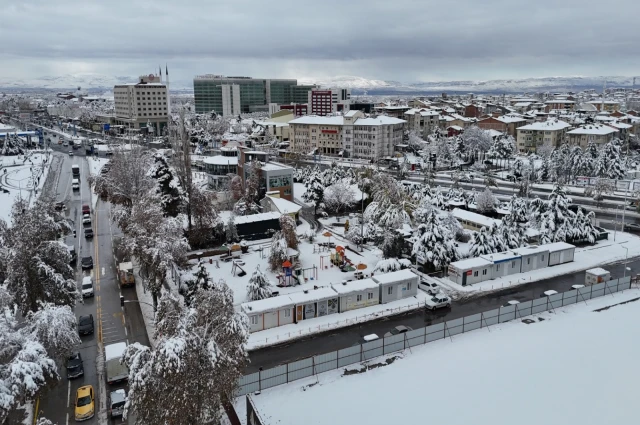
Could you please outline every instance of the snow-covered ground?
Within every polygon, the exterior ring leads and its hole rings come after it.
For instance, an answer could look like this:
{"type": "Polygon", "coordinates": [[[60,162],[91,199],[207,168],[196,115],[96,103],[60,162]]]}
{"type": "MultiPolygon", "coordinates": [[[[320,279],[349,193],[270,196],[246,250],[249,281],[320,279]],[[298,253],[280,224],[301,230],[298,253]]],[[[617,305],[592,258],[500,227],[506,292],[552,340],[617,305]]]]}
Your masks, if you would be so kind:
{"type": "Polygon", "coordinates": [[[309,335],[345,327],[421,308],[425,307],[425,301],[428,296],[425,292],[419,290],[416,296],[387,303],[311,319],[305,320],[299,323],[294,323],[250,334],[247,346],[248,351],[285,342],[309,335]]]}
{"type": "Polygon", "coordinates": [[[15,156],[4,156],[0,157],[0,187],[10,192],[0,191],[0,218],[8,222],[10,221],[10,217],[11,209],[16,199],[22,197],[34,201],[36,197],[33,189],[38,189],[38,195],[40,194],[46,180],[49,170],[52,156],[42,151],[40,152],[29,152],[25,161],[25,155],[15,156]],[[46,164],[43,162],[48,158],[46,164]]]}
{"type": "Polygon", "coordinates": [[[573,262],[524,273],[506,276],[464,287],[446,278],[440,278],[428,277],[446,289],[453,298],[459,298],[474,293],[487,292],[513,286],[522,285],[537,281],[573,273],[623,260],[629,258],[640,256],[640,237],[627,233],[617,232],[616,241],[613,241],[613,234],[609,234],[609,240],[599,241],[594,245],[580,248],[576,248],[573,262]]]}
{"type": "Polygon", "coordinates": [[[89,165],[89,171],[91,176],[96,175],[100,172],[101,168],[109,162],[109,159],[103,158],[96,158],[87,156],[87,158],[89,165]]]}
{"type": "MultiPolygon", "coordinates": [[[[639,302],[640,290],[632,289],[622,292],[532,316],[533,324],[513,321],[458,335],[389,355],[269,389],[251,396],[264,425],[313,424],[351,425],[356,424],[382,425],[424,422],[446,424],[518,424],[522,425],[559,424],[637,424],[636,390],[640,369],[634,362],[640,355],[640,326],[633,326],[640,318],[639,302]]],[[[237,398],[236,409],[242,422],[246,420],[245,396],[237,398]]]]}
{"type": "Polygon", "coordinates": [[[307,204],[304,200],[303,202],[303,197],[306,192],[306,188],[304,184],[302,183],[294,183],[294,197],[296,201],[304,205],[311,206],[313,205],[308,203],[307,204]]]}

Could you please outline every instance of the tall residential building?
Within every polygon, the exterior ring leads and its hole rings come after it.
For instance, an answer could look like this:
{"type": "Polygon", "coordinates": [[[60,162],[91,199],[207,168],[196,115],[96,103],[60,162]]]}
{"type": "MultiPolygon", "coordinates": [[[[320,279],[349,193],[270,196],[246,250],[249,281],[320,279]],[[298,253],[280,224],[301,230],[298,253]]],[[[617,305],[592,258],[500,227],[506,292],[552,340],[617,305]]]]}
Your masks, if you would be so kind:
{"type": "Polygon", "coordinates": [[[349,111],[349,108],[351,96],[351,89],[333,89],[313,89],[308,92],[308,96],[309,114],[324,116],[341,111],[349,111]]]}
{"type": "Polygon", "coordinates": [[[402,143],[405,120],[381,115],[374,118],[366,118],[361,111],[353,110],[348,112],[343,116],[305,116],[289,121],[289,130],[290,142],[292,151],[307,154],[315,153],[367,159],[371,160],[393,155],[396,145],[402,143]]]}
{"type": "Polygon", "coordinates": [[[545,144],[554,147],[558,147],[566,141],[566,134],[571,125],[561,120],[554,119],[541,122],[537,122],[517,128],[517,148],[520,153],[536,152],[538,148],[545,144]]]}
{"type": "Polygon", "coordinates": [[[141,129],[149,126],[153,128],[156,134],[161,134],[164,129],[167,125],[168,119],[169,102],[168,75],[166,83],[162,83],[162,75],[151,75],[140,76],[138,82],[114,86],[115,125],[123,125],[134,129],[141,129]]]}
{"type": "Polygon", "coordinates": [[[304,103],[307,99],[307,93],[316,86],[298,86],[296,79],[256,79],[248,77],[229,77],[208,74],[194,77],[194,92],[196,113],[209,113],[213,111],[224,116],[230,116],[254,112],[268,112],[270,103],[277,104],[304,103]]]}

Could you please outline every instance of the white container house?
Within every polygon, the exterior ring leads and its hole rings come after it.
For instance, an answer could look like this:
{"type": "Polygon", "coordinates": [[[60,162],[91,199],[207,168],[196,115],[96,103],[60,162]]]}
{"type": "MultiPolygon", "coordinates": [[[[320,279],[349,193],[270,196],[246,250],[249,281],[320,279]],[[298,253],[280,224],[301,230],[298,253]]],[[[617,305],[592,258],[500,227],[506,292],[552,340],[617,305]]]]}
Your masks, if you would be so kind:
{"type": "Polygon", "coordinates": [[[586,271],[585,274],[585,285],[592,285],[600,283],[605,282],[611,279],[611,273],[605,269],[601,268],[594,268],[586,271]]]}
{"type": "Polygon", "coordinates": [[[311,289],[299,292],[287,294],[295,306],[295,316],[294,318],[296,323],[304,320],[328,315],[338,313],[338,295],[332,287],[323,287],[316,289],[311,289]]]}
{"type": "Polygon", "coordinates": [[[557,242],[555,243],[547,244],[543,245],[549,252],[549,261],[548,265],[550,266],[572,262],[574,258],[575,246],[564,242],[557,242]]]}
{"type": "Polygon", "coordinates": [[[532,245],[511,250],[515,253],[521,255],[521,272],[523,273],[547,267],[549,259],[549,252],[546,246],[532,245]]]}
{"type": "Polygon", "coordinates": [[[245,303],[241,304],[241,309],[249,317],[250,332],[256,332],[292,323],[294,322],[294,303],[288,295],[283,295],[245,303]]]}
{"type": "Polygon", "coordinates": [[[340,284],[336,284],[332,285],[333,289],[338,293],[339,299],[339,311],[343,312],[378,304],[380,303],[379,296],[379,283],[370,278],[369,279],[357,280],[349,282],[344,281],[340,284]]]}
{"type": "Polygon", "coordinates": [[[419,277],[410,270],[408,269],[377,275],[371,278],[379,284],[380,298],[380,303],[383,304],[393,301],[414,296],[417,295],[417,291],[419,282],[419,277]]]}
{"type": "Polygon", "coordinates": [[[492,279],[493,262],[480,257],[479,257],[457,261],[450,264],[448,270],[448,278],[453,281],[463,286],[469,285],[492,279]]]}
{"type": "Polygon", "coordinates": [[[476,213],[458,208],[454,208],[450,213],[459,221],[463,228],[475,231],[479,231],[483,227],[489,228],[494,224],[498,225],[501,224],[501,220],[498,220],[476,213]]]}
{"type": "Polygon", "coordinates": [[[493,263],[492,278],[496,278],[513,274],[520,273],[521,269],[521,256],[518,254],[511,251],[504,252],[484,255],[480,257],[493,263]]]}

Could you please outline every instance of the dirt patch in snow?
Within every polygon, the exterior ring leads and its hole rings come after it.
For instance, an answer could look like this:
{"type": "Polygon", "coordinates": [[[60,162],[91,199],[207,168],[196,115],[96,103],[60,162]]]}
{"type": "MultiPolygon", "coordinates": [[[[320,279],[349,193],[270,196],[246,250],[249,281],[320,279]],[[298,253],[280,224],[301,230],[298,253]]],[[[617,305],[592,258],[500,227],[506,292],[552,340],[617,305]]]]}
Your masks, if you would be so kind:
{"type": "Polygon", "coordinates": [[[599,312],[607,310],[613,307],[626,304],[640,300],[640,297],[638,297],[627,301],[605,307],[598,309],[592,311],[597,312],[599,312]]]}
{"type": "Polygon", "coordinates": [[[357,374],[364,373],[369,370],[390,365],[397,359],[402,358],[402,356],[393,356],[384,360],[383,362],[379,363],[367,364],[363,364],[362,367],[355,369],[345,369],[342,376],[345,376],[357,374]]]}

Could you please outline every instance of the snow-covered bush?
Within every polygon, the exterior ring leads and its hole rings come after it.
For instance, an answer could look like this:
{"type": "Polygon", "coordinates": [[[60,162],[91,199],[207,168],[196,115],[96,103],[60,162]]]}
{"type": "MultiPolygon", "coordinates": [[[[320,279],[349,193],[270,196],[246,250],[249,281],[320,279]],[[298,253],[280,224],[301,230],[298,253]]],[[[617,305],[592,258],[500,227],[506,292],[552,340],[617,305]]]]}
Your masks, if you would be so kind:
{"type": "Polygon", "coordinates": [[[254,301],[263,299],[271,297],[272,295],[271,283],[265,274],[260,270],[260,266],[258,264],[249,281],[247,287],[247,297],[249,301],[254,301]]]}

